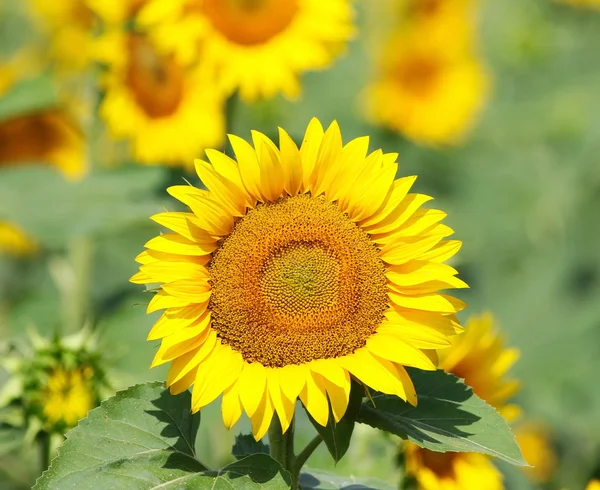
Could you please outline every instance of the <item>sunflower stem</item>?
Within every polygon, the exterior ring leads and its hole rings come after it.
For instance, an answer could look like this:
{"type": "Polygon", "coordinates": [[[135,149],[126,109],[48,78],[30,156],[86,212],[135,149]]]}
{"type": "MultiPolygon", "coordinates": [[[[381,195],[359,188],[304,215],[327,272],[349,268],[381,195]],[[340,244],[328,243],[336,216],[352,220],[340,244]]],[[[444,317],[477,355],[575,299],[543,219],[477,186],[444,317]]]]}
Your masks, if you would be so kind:
{"type": "Polygon", "coordinates": [[[294,458],[294,462],[292,472],[292,481],[296,483],[296,487],[292,486],[292,488],[298,488],[298,481],[301,469],[312,454],[321,443],[323,439],[320,435],[316,435],[298,455],[294,458]]]}
{"type": "Polygon", "coordinates": [[[39,449],[40,461],[41,473],[47,470],[49,466],[50,462],[51,444],[50,435],[47,431],[43,431],[39,433],[38,438],[39,449]]]}

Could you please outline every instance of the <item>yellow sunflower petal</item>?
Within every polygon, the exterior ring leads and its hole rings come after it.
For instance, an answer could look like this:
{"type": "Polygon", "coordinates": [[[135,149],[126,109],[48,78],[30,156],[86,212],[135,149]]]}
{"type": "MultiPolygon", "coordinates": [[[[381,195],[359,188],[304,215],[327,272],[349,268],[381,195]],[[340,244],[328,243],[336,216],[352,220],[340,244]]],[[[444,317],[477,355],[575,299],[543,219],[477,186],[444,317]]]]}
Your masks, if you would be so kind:
{"type": "Polygon", "coordinates": [[[267,369],[267,384],[270,398],[278,416],[281,424],[283,433],[287,431],[293,419],[295,404],[295,402],[288,399],[287,397],[283,396],[280,378],[280,369],[267,369]]]}
{"type": "Polygon", "coordinates": [[[207,334],[202,344],[196,348],[174,359],[168,373],[167,380],[167,386],[177,383],[183,378],[193,371],[195,372],[198,366],[212,353],[217,341],[216,331],[210,329],[207,334]]]}
{"type": "Polygon", "coordinates": [[[318,424],[326,427],[329,417],[329,406],[324,385],[321,376],[309,373],[306,379],[306,383],[299,396],[306,409],[318,424]]]}
{"type": "Polygon", "coordinates": [[[436,366],[431,361],[421,350],[406,343],[400,340],[395,336],[389,335],[382,332],[371,336],[367,341],[367,349],[372,353],[380,357],[402,365],[410,366],[425,370],[435,370],[436,366]]]}
{"type": "Polygon", "coordinates": [[[223,421],[225,426],[229,431],[237,422],[242,414],[242,405],[239,396],[237,385],[236,382],[224,391],[222,401],[221,410],[223,421]]]}
{"type": "Polygon", "coordinates": [[[166,234],[153,238],[144,245],[147,249],[174,254],[189,255],[205,255],[209,254],[215,250],[217,246],[216,241],[205,243],[194,242],[178,234],[166,234]]]}
{"type": "Polygon", "coordinates": [[[257,410],[264,392],[267,380],[267,376],[265,367],[258,363],[246,363],[244,367],[238,383],[239,395],[244,409],[250,418],[253,416],[257,410]]]}
{"type": "Polygon", "coordinates": [[[300,151],[292,139],[284,129],[278,127],[279,131],[280,144],[281,150],[281,162],[284,179],[284,190],[290,195],[296,195],[302,189],[302,169],[300,161],[300,151]]]}

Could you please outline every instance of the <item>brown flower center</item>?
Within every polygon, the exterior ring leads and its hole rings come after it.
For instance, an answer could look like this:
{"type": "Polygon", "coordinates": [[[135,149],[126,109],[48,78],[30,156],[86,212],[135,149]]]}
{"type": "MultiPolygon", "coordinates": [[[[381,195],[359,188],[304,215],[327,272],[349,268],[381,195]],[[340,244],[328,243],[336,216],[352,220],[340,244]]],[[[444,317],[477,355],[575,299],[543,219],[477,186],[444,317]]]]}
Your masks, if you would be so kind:
{"type": "Polygon", "coordinates": [[[292,23],[299,9],[298,0],[201,0],[201,9],[211,22],[213,26],[232,42],[243,45],[253,45],[265,43],[283,31],[292,23]]]}
{"type": "Polygon", "coordinates": [[[385,268],[377,249],[364,231],[357,226],[333,204],[321,198],[302,195],[258,205],[238,221],[232,232],[220,244],[209,265],[212,288],[212,324],[222,341],[241,353],[247,362],[256,362],[272,367],[303,363],[322,358],[333,358],[349,354],[362,347],[381,321],[387,306],[385,268]]]}
{"type": "Polygon", "coordinates": [[[154,118],[168,117],[176,112],[183,98],[184,90],[185,72],[183,67],[174,60],[172,56],[167,56],[160,54],[147,38],[139,35],[130,35],[128,42],[128,64],[126,70],[126,83],[133,94],[137,103],[149,117],[154,118]]]}
{"type": "Polygon", "coordinates": [[[402,62],[394,71],[395,76],[401,86],[407,91],[419,97],[425,97],[434,89],[438,81],[441,70],[437,60],[424,57],[415,57],[402,62]]]}

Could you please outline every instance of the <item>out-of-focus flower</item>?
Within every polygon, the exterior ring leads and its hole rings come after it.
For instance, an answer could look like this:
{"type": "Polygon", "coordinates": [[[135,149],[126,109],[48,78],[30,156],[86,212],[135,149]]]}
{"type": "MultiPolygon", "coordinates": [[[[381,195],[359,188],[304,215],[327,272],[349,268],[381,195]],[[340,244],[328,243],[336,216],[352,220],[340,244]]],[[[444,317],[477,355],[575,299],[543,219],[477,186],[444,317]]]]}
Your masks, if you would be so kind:
{"type": "Polygon", "coordinates": [[[530,466],[522,469],[530,479],[537,483],[545,483],[549,481],[556,469],[557,463],[557,457],[552,447],[550,440],[550,432],[542,423],[526,422],[515,427],[515,434],[517,442],[523,454],[524,458],[530,466]]]}
{"type": "Polygon", "coordinates": [[[14,224],[0,220],[0,255],[8,255],[18,257],[27,257],[32,255],[38,250],[38,246],[21,228],[14,224]]]}
{"type": "Polygon", "coordinates": [[[105,28],[113,26],[118,26],[134,19],[140,9],[148,0],[85,0],[86,5],[103,21],[105,28]]]}
{"type": "Polygon", "coordinates": [[[19,82],[35,76],[40,73],[41,61],[33,49],[23,49],[18,51],[7,59],[0,57],[0,98],[14,87],[19,82]]]}
{"type": "Polygon", "coordinates": [[[520,356],[517,348],[505,348],[503,338],[494,327],[494,321],[491,313],[485,313],[479,316],[473,316],[467,322],[464,334],[454,338],[452,347],[440,351],[440,367],[446,371],[464,379],[466,384],[472,387],[475,394],[497,409],[502,416],[509,422],[514,421],[520,414],[519,406],[509,403],[509,399],[514,396],[520,387],[519,381],[507,377],[507,372],[520,356]]]}
{"type": "Polygon", "coordinates": [[[456,275],[458,271],[443,263],[460,249],[460,242],[444,239],[454,232],[440,221],[447,215],[437,210],[418,208],[432,198],[409,192],[415,177],[397,178],[396,154],[384,154],[380,149],[368,155],[368,138],[358,138],[343,145],[340,129],[334,121],[326,132],[315,118],[308,127],[300,150],[285,131],[281,130],[279,147],[261,133],[253,131],[254,148],[240,137],[229,137],[238,162],[215,150],[206,150],[211,163],[196,161],[196,170],[208,191],[189,186],[169,187],[169,193],[191,208],[191,213],[161,213],[152,219],[175,232],[151,239],[136,260],[142,265],[131,281],[140,284],[162,284],[148,306],[148,312],[167,309],[148,335],[149,340],[163,339],[152,366],[172,362],[166,382],[173,394],[187,390],[193,383],[192,410],[196,412],[223,394],[222,412],[225,425],[230,428],[245,411],[251,419],[254,436],[259,439],[264,435],[276,410],[285,433],[292,419],[298,397],[319,424],[326,426],[331,411],[337,422],[346,412],[352,376],[374,389],[416,403],[416,392],[404,365],[431,370],[437,368],[425,351],[449,345],[449,338],[462,330],[454,314],[464,308],[464,303],[438,290],[467,287],[456,275]]]}
{"type": "Polygon", "coordinates": [[[73,120],[65,111],[58,109],[51,109],[44,111],[20,116],[0,122],[0,168],[31,163],[48,163],[57,168],[66,178],[74,180],[82,177],[87,172],[87,162],[85,152],[85,142],[81,132],[73,120]]]}
{"type": "Polygon", "coordinates": [[[72,118],[64,111],[60,109],[50,109],[46,111],[23,115],[6,120],[0,122],[0,168],[4,167],[34,163],[47,163],[54,166],[67,178],[72,180],[80,178],[87,172],[87,158],[85,152],[85,143],[82,133],[72,118]]]}
{"type": "Polygon", "coordinates": [[[223,99],[216,94],[213,86],[201,80],[197,70],[188,69],[176,60],[174,56],[160,51],[149,37],[139,34],[122,32],[108,32],[98,46],[97,53],[107,65],[108,70],[103,80],[106,92],[100,108],[101,115],[107,122],[114,137],[131,141],[134,155],[138,161],[149,164],[162,163],[173,165],[189,164],[206,146],[221,146],[224,136],[223,99]]]}
{"type": "Polygon", "coordinates": [[[91,384],[91,379],[94,374],[93,370],[89,365],[83,368],[66,369],[62,367],[57,367],[50,372],[45,386],[42,390],[39,403],[43,408],[43,415],[50,424],[64,424],[68,426],[73,426],[82,418],[86,416],[88,411],[94,407],[94,402],[91,384]]]}
{"type": "Polygon", "coordinates": [[[31,9],[43,32],[48,36],[50,43],[48,54],[51,61],[56,62],[57,68],[72,71],[77,71],[86,67],[91,59],[93,40],[93,31],[95,24],[95,18],[93,13],[86,4],[86,0],[62,0],[58,1],[38,0],[29,0],[31,9]]]}
{"type": "MultiPolygon", "coordinates": [[[[439,351],[441,368],[459,377],[464,378],[466,384],[471,386],[475,394],[496,408],[507,420],[513,420],[519,413],[519,408],[506,402],[518,390],[519,384],[516,380],[506,379],[506,373],[519,356],[518,350],[504,347],[502,338],[493,328],[493,317],[487,313],[468,320],[464,334],[454,337],[451,347],[439,351]]],[[[498,490],[503,488],[502,475],[494,466],[488,456],[474,453],[438,453],[424,449],[410,442],[402,444],[405,454],[406,473],[416,479],[420,490],[498,490]]]]}
{"type": "Polygon", "coordinates": [[[9,372],[9,378],[0,389],[0,420],[15,426],[25,427],[32,438],[40,431],[52,434],[62,434],[72,427],[103,399],[110,392],[103,360],[98,350],[97,337],[85,328],[69,337],[47,339],[42,337],[34,331],[29,331],[29,341],[25,343],[12,343],[1,346],[0,366],[9,372]]]}
{"type": "Polygon", "coordinates": [[[465,35],[461,33],[461,23],[449,21],[416,23],[397,31],[384,49],[379,75],[366,91],[366,109],[368,117],[376,124],[381,124],[414,140],[428,144],[456,144],[462,141],[474,123],[488,96],[490,81],[486,69],[470,49],[465,49],[465,35]]]}
{"type": "Polygon", "coordinates": [[[354,33],[353,12],[349,0],[150,0],[140,14],[140,24],[150,28],[160,44],[175,51],[184,63],[196,58],[212,81],[228,94],[238,89],[242,98],[251,101],[261,98],[270,98],[281,92],[288,97],[296,97],[300,91],[299,74],[309,70],[322,69],[328,67],[354,33]]]}
{"type": "Polygon", "coordinates": [[[584,490],[600,490],[600,480],[591,480],[586,487],[586,489],[584,490]]]}
{"type": "Polygon", "coordinates": [[[404,443],[405,454],[405,473],[415,479],[419,490],[503,490],[502,475],[487,455],[475,453],[440,453],[423,449],[413,443],[404,443]]]}

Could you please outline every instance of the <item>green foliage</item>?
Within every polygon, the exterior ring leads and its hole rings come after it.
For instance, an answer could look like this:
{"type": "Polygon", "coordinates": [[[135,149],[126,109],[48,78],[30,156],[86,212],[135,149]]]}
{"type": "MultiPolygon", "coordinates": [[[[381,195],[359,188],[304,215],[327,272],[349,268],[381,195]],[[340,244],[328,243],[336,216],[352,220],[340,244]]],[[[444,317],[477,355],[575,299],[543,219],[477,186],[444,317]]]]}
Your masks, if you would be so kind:
{"type": "Polygon", "coordinates": [[[491,455],[517,465],[527,465],[507,423],[494,408],[487,404],[473,393],[472,389],[459,378],[441,371],[424,371],[410,368],[410,374],[418,395],[418,406],[414,407],[395,396],[378,393],[372,394],[372,400],[365,401],[361,406],[358,421],[392,433],[430,450],[440,452],[477,452],[491,455]]]}
{"type": "Polygon", "coordinates": [[[301,474],[300,479],[301,488],[304,490],[395,490],[396,486],[374,478],[359,478],[347,476],[341,476],[319,470],[311,470],[301,474]]]}
{"type": "Polygon", "coordinates": [[[155,382],[133,387],[118,393],[92,412],[69,434],[57,457],[35,485],[35,490],[44,490],[70,488],[86,489],[109,488],[125,488],[148,490],[156,488],[169,489],[204,489],[283,490],[289,488],[290,476],[276,461],[264,454],[252,454],[217,471],[208,470],[195,456],[195,441],[200,422],[200,413],[193,415],[189,411],[190,401],[189,391],[177,396],[170,395],[162,383],[155,382]]]}
{"type": "Polygon", "coordinates": [[[235,443],[232,448],[232,455],[238,460],[252,454],[262,453],[263,454],[269,454],[269,446],[260,441],[256,441],[251,434],[240,434],[236,436],[235,443]]]}
{"type": "Polygon", "coordinates": [[[357,383],[353,381],[347,411],[337,424],[330,409],[328,424],[324,427],[314,420],[307,411],[309,419],[322,438],[335,462],[339,462],[346,453],[349,447],[354,427],[361,405],[364,392],[363,388],[357,383]]]}

